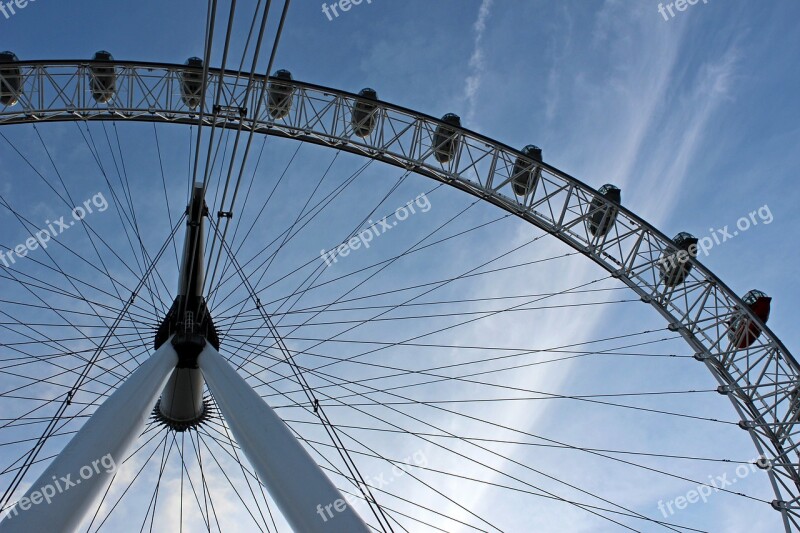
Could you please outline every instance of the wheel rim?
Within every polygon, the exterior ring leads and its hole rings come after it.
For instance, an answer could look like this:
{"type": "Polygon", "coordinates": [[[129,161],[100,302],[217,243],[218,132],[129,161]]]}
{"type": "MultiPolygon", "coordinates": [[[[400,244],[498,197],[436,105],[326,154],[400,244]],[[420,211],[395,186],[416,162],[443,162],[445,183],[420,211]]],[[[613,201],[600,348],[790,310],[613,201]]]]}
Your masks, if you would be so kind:
{"type": "MultiPolygon", "coordinates": [[[[291,85],[291,104],[285,117],[274,119],[267,101],[259,103],[255,97],[271,82],[267,77],[209,70],[209,87],[223,91],[225,108],[248,111],[237,116],[214,113],[203,118],[203,124],[255,132],[336,148],[408,170],[473,195],[540,228],[595,262],[634,291],[643,301],[652,305],[675,331],[680,333],[720,383],[720,391],[728,396],[759,451],[774,467],[768,471],[777,498],[773,505],[782,512],[787,529],[798,526],[800,506],[794,503],[800,495],[798,464],[786,450],[794,450],[795,407],[800,366],[769,328],[715,275],[693,258],[686,279],[675,287],[664,287],[657,262],[674,246],[666,236],[621,205],[604,201],[601,208],[615,211],[614,224],[606,235],[593,235],[586,221],[597,212],[597,191],[548,164],[530,161],[524,154],[495,141],[462,129],[452,129],[457,146],[451,159],[437,158],[435,137],[440,127],[454,127],[431,117],[380,101],[374,130],[367,136],[359,136],[348,119],[360,97],[343,91],[282,79],[281,83],[291,85]],[[542,171],[535,189],[522,198],[514,194],[514,165],[521,157],[542,171]],[[730,320],[743,317],[762,331],[756,343],[738,350],[727,340],[730,320]],[[250,93],[248,101],[240,99],[250,93]]],[[[135,121],[198,124],[198,113],[181,99],[181,75],[192,70],[184,65],[120,62],[113,63],[118,84],[116,94],[107,104],[94,101],[90,85],[91,65],[84,61],[40,61],[15,63],[21,73],[21,90],[16,93],[15,105],[0,108],[0,125],[65,121],[135,121]]]]}

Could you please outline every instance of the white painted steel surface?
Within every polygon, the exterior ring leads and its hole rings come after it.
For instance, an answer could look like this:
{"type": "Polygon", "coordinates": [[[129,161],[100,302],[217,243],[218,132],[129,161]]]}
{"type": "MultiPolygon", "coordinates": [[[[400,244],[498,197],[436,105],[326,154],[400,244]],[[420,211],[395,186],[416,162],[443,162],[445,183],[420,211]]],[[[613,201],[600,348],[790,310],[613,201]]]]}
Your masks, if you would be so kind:
{"type": "Polygon", "coordinates": [[[128,378],[113,394],[106,399],[27,492],[24,498],[29,498],[34,493],[55,492],[48,502],[43,500],[26,510],[16,507],[0,524],[0,533],[74,532],[87,514],[93,510],[96,500],[111,482],[115,471],[104,466],[109,463],[119,467],[125,459],[130,448],[143,431],[158,398],[179,358],[171,342],[167,342],[136,370],[128,378]],[[93,472],[86,477],[81,476],[82,468],[84,473],[93,472]],[[113,461],[107,459],[109,453],[113,461]]]}
{"type": "Polygon", "coordinates": [[[204,378],[237,442],[295,532],[307,533],[352,533],[369,532],[368,528],[349,504],[342,510],[341,503],[334,507],[338,501],[346,502],[345,498],[322,471],[286,425],[269,406],[209,343],[197,359],[204,378]],[[327,505],[330,513],[324,512],[327,505]]]}

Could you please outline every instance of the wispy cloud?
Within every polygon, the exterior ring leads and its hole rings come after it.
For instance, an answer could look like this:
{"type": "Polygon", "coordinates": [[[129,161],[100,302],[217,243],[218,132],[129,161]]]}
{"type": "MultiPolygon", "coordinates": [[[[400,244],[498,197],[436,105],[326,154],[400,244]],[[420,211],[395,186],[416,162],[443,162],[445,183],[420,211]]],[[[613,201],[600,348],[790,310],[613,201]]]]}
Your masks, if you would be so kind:
{"type": "MultiPolygon", "coordinates": [[[[657,223],[663,220],[674,207],[679,192],[688,180],[699,155],[705,152],[706,146],[712,135],[709,129],[709,122],[729,97],[730,84],[738,66],[740,55],[736,46],[731,46],[720,59],[710,61],[701,67],[691,85],[691,91],[678,101],[672,101],[658,128],[662,137],[673,139],[670,151],[658,150],[656,145],[647,150],[650,155],[646,163],[641,164],[645,174],[659,178],[658,195],[647,194],[641,188],[634,201],[639,209],[646,213],[651,222],[657,223]]],[[[721,135],[714,133],[715,142],[722,142],[721,135]]]]}
{"type": "Polygon", "coordinates": [[[477,19],[473,26],[474,32],[474,41],[473,52],[469,61],[470,73],[465,82],[464,96],[467,102],[467,122],[473,125],[477,107],[477,99],[486,70],[485,55],[483,40],[486,29],[486,24],[489,17],[494,0],[482,0],[477,19]]]}
{"type": "MultiPolygon", "coordinates": [[[[545,111],[557,132],[552,135],[573,148],[562,153],[568,157],[567,166],[578,165],[578,176],[597,186],[608,180],[627,189],[626,203],[657,224],[675,210],[682,185],[688,180],[690,168],[709,140],[709,123],[726,99],[740,57],[735,47],[693,69],[687,66],[691,58],[684,54],[688,39],[686,30],[667,29],[651,35],[652,22],[645,10],[638,10],[611,0],[597,14],[591,41],[574,45],[568,37],[552,42],[551,58],[557,58],[548,75],[545,111]],[[577,45],[605,51],[597,56],[600,64],[586,65],[586,53],[575,54],[577,45]],[[670,138],[669,149],[663,141],[670,138]],[[558,124],[571,124],[568,129],[558,124]]],[[[499,319],[484,321],[469,333],[480,337],[511,339],[523,345],[533,338],[545,345],[555,345],[581,334],[593,339],[603,321],[600,315],[571,311],[568,317],[553,313],[539,325],[499,319]],[[573,330],[563,324],[581,324],[580,330],[573,330]]],[[[596,531],[597,519],[579,510],[563,515],[563,507],[537,501],[536,513],[543,513],[541,527],[569,522],[571,531],[596,531]]],[[[523,372],[507,377],[509,385],[559,392],[570,364],[558,368],[541,369],[532,374],[523,372]]],[[[498,422],[539,434],[543,412],[513,405],[492,417],[498,422]]],[[[476,27],[476,46],[466,92],[471,114],[476,108],[484,51],[481,40],[486,18],[479,17],[476,27]]],[[[473,490],[461,496],[469,509],[503,509],[510,502],[489,490],[473,490]]],[[[576,260],[565,272],[541,272],[541,280],[560,279],[568,272],[567,279],[586,279],[597,270],[576,260]]],[[[527,449],[511,446],[504,453],[525,464],[539,464],[527,449]]],[[[461,465],[473,475],[498,483],[509,480],[461,465]]],[[[542,470],[569,480],[563,466],[543,465],[542,470]]],[[[623,422],[616,422],[606,430],[624,434],[623,422]]],[[[558,247],[547,244],[537,250],[555,255],[558,247]]],[[[465,520],[469,516],[453,507],[447,511],[465,520]]],[[[516,236],[520,241],[530,234],[523,230],[516,236]]],[[[566,488],[557,485],[554,492],[564,495],[566,488]]],[[[611,498],[628,504],[627,497],[611,498]]],[[[640,443],[645,449],[654,443],[640,443]]],[[[532,280],[529,287],[538,288],[532,280]]]]}

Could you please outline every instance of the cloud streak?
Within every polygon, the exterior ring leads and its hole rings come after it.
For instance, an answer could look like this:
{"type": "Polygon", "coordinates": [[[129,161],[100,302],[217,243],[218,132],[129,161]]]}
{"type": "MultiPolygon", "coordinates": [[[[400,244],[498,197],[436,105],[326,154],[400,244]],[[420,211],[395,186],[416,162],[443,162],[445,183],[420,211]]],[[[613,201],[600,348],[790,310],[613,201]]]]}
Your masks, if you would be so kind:
{"type": "Polygon", "coordinates": [[[470,73],[465,81],[464,96],[467,102],[467,122],[473,125],[477,108],[478,96],[487,69],[486,65],[484,45],[483,41],[486,30],[486,24],[491,12],[494,0],[482,0],[478,13],[478,17],[473,26],[474,36],[474,42],[473,51],[469,61],[470,73]]]}

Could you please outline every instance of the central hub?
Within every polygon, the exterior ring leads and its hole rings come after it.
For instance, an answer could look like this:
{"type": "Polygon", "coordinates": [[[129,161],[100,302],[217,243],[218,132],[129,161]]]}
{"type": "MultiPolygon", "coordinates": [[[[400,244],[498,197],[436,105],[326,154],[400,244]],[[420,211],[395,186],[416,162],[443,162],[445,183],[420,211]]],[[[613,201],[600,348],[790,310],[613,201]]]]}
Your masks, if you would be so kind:
{"type": "Polygon", "coordinates": [[[179,357],[177,368],[197,368],[197,357],[208,342],[218,350],[220,345],[217,332],[205,302],[204,298],[188,298],[180,294],[174,302],[157,332],[154,345],[156,349],[160,347],[172,337],[172,344],[175,348],[179,357]]]}
{"type": "Polygon", "coordinates": [[[178,431],[183,431],[200,423],[205,418],[206,408],[203,398],[205,383],[196,361],[207,342],[219,350],[219,339],[204,297],[204,220],[209,214],[204,199],[204,189],[202,184],[195,184],[187,211],[187,227],[180,273],[178,295],[157,331],[154,344],[157,349],[170,340],[178,355],[178,364],[166,385],[156,408],[156,417],[178,431]]]}

